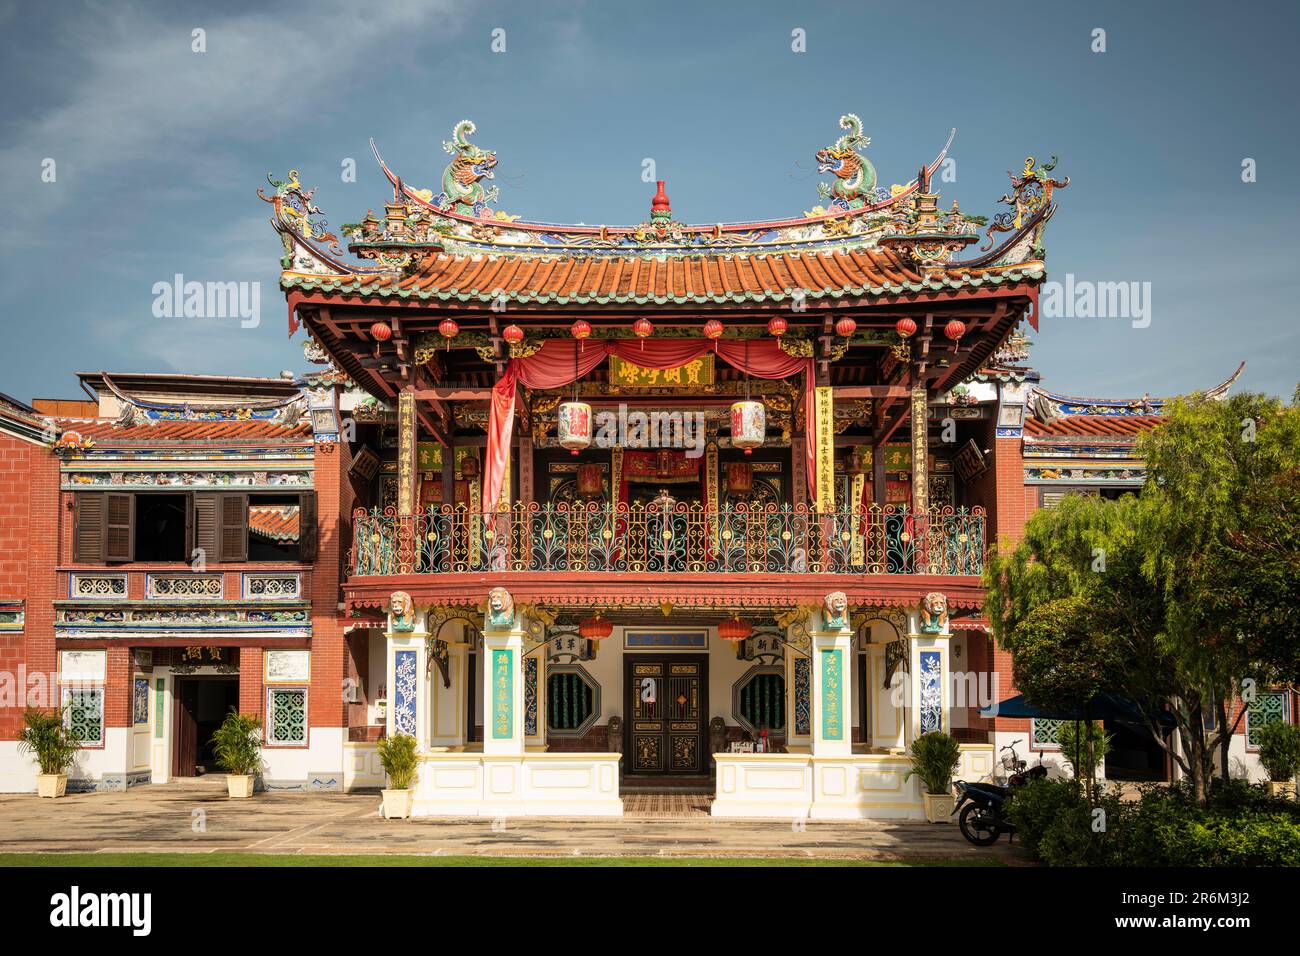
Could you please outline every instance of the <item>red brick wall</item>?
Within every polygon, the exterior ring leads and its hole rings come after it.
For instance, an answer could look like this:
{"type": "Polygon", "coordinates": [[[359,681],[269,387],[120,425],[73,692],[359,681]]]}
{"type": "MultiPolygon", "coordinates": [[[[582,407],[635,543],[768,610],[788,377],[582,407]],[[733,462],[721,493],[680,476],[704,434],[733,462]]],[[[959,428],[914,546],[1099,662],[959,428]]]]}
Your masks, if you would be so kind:
{"type": "Polygon", "coordinates": [[[349,675],[348,654],[343,628],[346,622],[338,609],[342,563],[345,556],[345,526],[352,508],[353,496],[347,472],[351,459],[348,443],[342,442],[331,446],[317,445],[315,456],[315,485],[317,496],[318,543],[317,558],[310,594],[313,628],[311,666],[312,670],[309,727],[343,727],[347,725],[347,712],[343,699],[344,680],[349,675]]]}
{"type": "Polygon", "coordinates": [[[132,723],[131,705],[133,660],[131,648],[118,645],[110,645],[107,650],[106,659],[105,700],[104,706],[105,716],[104,727],[130,727],[132,723]]]}
{"type": "MultiPolygon", "coordinates": [[[[58,459],[44,446],[0,432],[0,599],[25,601],[25,625],[23,633],[0,639],[0,669],[17,679],[23,666],[27,676],[43,673],[46,687],[52,689],[56,669],[53,633],[53,602],[56,585],[54,571],[59,524],[58,501],[58,459]]],[[[12,739],[21,727],[26,693],[18,694],[17,706],[0,708],[0,738],[12,739]]]]}
{"type": "Polygon", "coordinates": [[[263,649],[258,647],[239,647],[238,652],[239,674],[239,713],[262,717],[264,709],[263,678],[263,649]]]}
{"type": "MultiPolygon", "coordinates": [[[[1022,448],[1022,440],[1018,438],[996,438],[994,451],[995,457],[994,468],[998,505],[997,532],[996,540],[1000,548],[1014,547],[1023,537],[1024,526],[1032,510],[1031,503],[1036,501],[1035,489],[1025,487],[1022,448]]],[[[1018,694],[1012,679],[1012,659],[1008,653],[993,646],[992,665],[998,675],[997,700],[1001,701],[1018,694]]],[[[1029,734],[1029,720],[1022,718],[998,718],[993,722],[997,732],[1029,734]]]]}
{"type": "Polygon", "coordinates": [[[1024,469],[1020,438],[995,438],[994,443],[994,466],[997,507],[996,529],[997,539],[1004,539],[1013,544],[1020,540],[1029,512],[1024,481],[1024,469]]]}

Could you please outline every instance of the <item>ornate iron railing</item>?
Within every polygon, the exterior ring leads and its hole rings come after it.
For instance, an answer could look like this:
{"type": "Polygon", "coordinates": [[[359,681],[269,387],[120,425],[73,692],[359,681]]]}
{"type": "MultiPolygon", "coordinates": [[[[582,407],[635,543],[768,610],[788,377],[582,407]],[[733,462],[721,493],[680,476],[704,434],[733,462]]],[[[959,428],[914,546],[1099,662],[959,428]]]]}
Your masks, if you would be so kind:
{"type": "Polygon", "coordinates": [[[349,562],[353,575],[489,572],[704,573],[744,574],[781,573],[978,575],[983,571],[987,520],[983,508],[934,508],[918,514],[900,505],[849,507],[823,512],[802,506],[721,506],[717,511],[690,504],[632,506],[590,502],[579,504],[516,504],[486,517],[461,505],[436,507],[421,515],[398,515],[394,509],[355,511],[353,546],[349,562]]]}

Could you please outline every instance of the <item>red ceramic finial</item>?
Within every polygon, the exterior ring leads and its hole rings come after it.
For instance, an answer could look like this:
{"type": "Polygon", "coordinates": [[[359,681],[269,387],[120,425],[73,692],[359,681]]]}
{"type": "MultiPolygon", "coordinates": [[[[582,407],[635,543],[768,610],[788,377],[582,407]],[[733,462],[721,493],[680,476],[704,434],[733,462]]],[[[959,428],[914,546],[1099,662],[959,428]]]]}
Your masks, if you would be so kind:
{"type": "Polygon", "coordinates": [[[657,191],[652,201],[652,212],[670,212],[670,202],[665,190],[665,181],[657,181],[657,191]]]}

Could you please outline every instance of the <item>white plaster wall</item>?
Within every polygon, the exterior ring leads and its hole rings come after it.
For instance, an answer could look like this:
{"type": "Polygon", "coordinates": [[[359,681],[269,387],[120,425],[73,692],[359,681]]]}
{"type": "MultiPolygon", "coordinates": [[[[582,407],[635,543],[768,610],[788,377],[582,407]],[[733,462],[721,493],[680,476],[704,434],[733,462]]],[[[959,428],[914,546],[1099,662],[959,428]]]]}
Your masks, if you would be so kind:
{"type": "Polygon", "coordinates": [[[69,787],[74,786],[74,780],[91,780],[98,781],[106,774],[126,774],[130,761],[129,756],[132,740],[132,728],[110,727],[105,729],[103,748],[82,748],[72,769],[69,773],[69,787]]]}
{"type": "Polygon", "coordinates": [[[32,756],[19,751],[17,741],[0,741],[0,793],[22,793],[35,792],[37,766],[32,756]]]}
{"type": "Polygon", "coordinates": [[[328,774],[336,778],[336,787],[340,789],[344,786],[344,760],[343,747],[346,732],[344,728],[326,728],[310,727],[308,735],[308,748],[264,747],[262,752],[263,762],[263,778],[273,783],[287,784],[303,782],[310,783],[309,776],[313,774],[328,774]]]}

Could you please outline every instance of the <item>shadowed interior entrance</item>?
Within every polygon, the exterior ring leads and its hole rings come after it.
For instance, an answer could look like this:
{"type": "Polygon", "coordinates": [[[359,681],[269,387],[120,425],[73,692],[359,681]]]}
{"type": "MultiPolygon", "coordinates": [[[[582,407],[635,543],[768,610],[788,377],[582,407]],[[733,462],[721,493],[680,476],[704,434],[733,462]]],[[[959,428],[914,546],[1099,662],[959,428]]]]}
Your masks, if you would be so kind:
{"type": "Polygon", "coordinates": [[[176,712],[173,746],[173,775],[179,777],[192,777],[217,770],[210,740],[229,711],[238,709],[239,686],[237,677],[177,677],[175,686],[176,712]]]}

